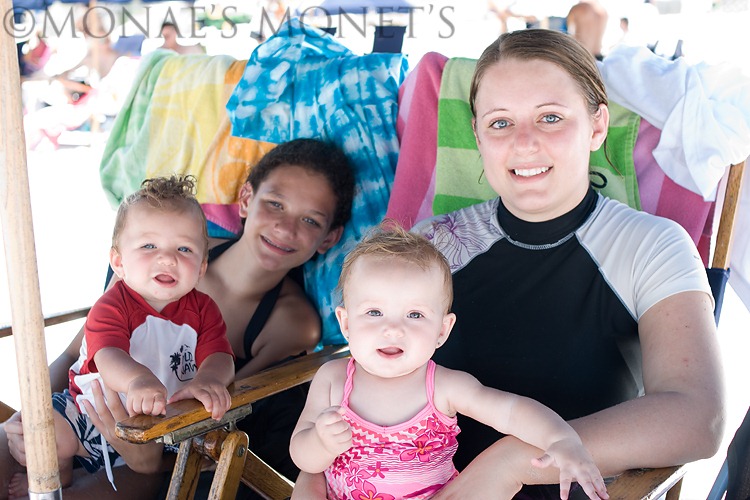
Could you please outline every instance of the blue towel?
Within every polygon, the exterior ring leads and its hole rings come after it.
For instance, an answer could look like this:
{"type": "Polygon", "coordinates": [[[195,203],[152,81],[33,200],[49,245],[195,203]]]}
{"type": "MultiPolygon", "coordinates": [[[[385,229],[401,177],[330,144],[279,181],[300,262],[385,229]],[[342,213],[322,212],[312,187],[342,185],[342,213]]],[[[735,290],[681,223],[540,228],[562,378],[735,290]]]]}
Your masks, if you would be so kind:
{"type": "Polygon", "coordinates": [[[398,90],[405,77],[408,65],[404,54],[370,54],[358,57],[321,30],[303,24],[295,18],[282,25],[274,36],[258,46],[249,59],[243,75],[227,104],[233,135],[276,144],[298,138],[316,138],[333,142],[346,153],[355,171],[356,188],[351,220],[346,226],[340,243],[324,255],[318,255],[304,266],[305,288],[321,314],[323,325],[322,345],[343,344],[345,340],[339,330],[334,311],[341,299],[334,294],[344,257],[370,228],[381,221],[386,211],[398,157],[399,147],[396,129],[398,90]]]}

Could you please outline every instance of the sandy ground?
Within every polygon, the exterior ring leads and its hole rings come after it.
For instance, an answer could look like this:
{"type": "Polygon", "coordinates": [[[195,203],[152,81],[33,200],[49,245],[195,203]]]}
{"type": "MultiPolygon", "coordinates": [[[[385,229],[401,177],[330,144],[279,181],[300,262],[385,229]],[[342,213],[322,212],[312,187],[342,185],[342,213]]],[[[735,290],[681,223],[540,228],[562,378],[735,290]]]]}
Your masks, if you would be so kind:
{"type": "MultiPolygon", "coordinates": [[[[101,190],[98,174],[98,166],[102,148],[101,142],[91,147],[66,147],[56,150],[49,148],[28,152],[28,167],[43,311],[48,314],[90,305],[100,294],[103,286],[114,213],[101,190]]],[[[719,333],[726,374],[729,399],[729,413],[725,443],[716,458],[691,464],[681,496],[684,500],[704,499],[723,460],[727,445],[750,403],[750,393],[747,389],[747,355],[750,351],[749,313],[730,288],[724,302],[724,311],[719,333]]],[[[661,29],[667,44],[677,37],[685,39],[685,48],[692,60],[721,61],[750,65],[750,59],[740,53],[744,45],[737,34],[744,31],[750,18],[747,12],[706,15],[702,13],[688,13],[681,16],[662,16],[661,29]]],[[[409,52],[411,65],[427,50],[436,50],[451,56],[477,57],[485,45],[495,37],[497,27],[491,19],[471,17],[469,13],[460,12],[461,19],[455,37],[426,44],[419,38],[405,40],[404,50],[409,52]]],[[[0,400],[19,408],[15,354],[12,338],[0,339],[0,365],[5,381],[0,387],[0,400]]],[[[49,328],[47,332],[48,359],[54,359],[81,325],[81,320],[72,324],[49,328]]],[[[0,248],[0,326],[11,322],[4,251],[0,248]]]]}

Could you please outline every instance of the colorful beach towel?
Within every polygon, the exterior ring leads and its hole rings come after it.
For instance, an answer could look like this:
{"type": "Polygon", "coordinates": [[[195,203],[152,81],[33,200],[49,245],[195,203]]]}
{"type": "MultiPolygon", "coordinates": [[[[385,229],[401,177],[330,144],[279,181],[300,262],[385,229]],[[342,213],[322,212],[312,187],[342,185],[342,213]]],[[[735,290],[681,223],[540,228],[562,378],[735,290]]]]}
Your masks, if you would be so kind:
{"type": "Polygon", "coordinates": [[[334,142],[347,154],[355,170],[356,189],[351,220],[345,227],[341,243],[323,255],[319,255],[304,266],[305,287],[323,318],[323,344],[342,344],[346,342],[340,333],[334,312],[339,300],[334,294],[344,256],[385,215],[399,151],[396,129],[398,91],[407,71],[407,61],[403,54],[381,54],[355,55],[321,30],[303,24],[297,19],[291,19],[254,51],[227,105],[234,135],[250,139],[278,144],[296,138],[318,138],[334,142]]]}
{"type": "MultiPolygon", "coordinates": [[[[476,63],[475,59],[453,58],[447,62],[443,71],[438,106],[437,157],[435,195],[433,203],[434,215],[445,213],[493,198],[497,195],[482,175],[482,164],[471,126],[472,116],[468,101],[471,79],[476,63]]],[[[640,204],[637,181],[633,159],[633,151],[640,121],[639,116],[611,102],[610,109],[611,117],[606,157],[602,148],[591,155],[590,178],[593,186],[604,195],[623,202],[639,210],[640,204]]]]}
{"type": "Polygon", "coordinates": [[[226,210],[226,206],[236,202],[237,195],[251,165],[275,145],[230,136],[231,125],[225,107],[230,94],[243,72],[245,63],[226,56],[181,56],[169,51],[155,51],[143,59],[135,83],[125,104],[116,119],[104,153],[100,171],[103,186],[112,205],[116,206],[128,195],[137,189],[143,179],[172,174],[190,174],[198,178],[197,195],[211,224],[215,225],[211,232],[212,236],[241,232],[240,220],[235,207],[226,210]]]}
{"type": "Polygon", "coordinates": [[[431,52],[424,55],[416,66],[409,74],[399,90],[399,103],[397,127],[398,136],[401,146],[390,199],[386,216],[397,221],[405,228],[409,229],[418,221],[432,216],[432,202],[435,190],[435,171],[437,147],[438,100],[442,75],[448,57],[435,52],[431,52]]]}

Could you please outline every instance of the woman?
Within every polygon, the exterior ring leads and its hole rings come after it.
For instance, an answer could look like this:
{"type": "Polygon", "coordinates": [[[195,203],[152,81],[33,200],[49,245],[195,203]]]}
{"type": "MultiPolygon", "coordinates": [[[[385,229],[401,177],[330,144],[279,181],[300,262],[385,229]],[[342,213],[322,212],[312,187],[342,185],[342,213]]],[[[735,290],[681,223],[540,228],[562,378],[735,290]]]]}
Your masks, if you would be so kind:
{"type": "MultiPolygon", "coordinates": [[[[238,240],[213,243],[205,276],[199,281],[197,289],[211,296],[217,302],[227,325],[227,334],[236,357],[235,366],[236,378],[243,378],[290,357],[314,348],[320,339],[320,318],[301,287],[288,273],[319,253],[323,253],[336,244],[350,215],[354,185],[353,173],[345,155],[334,146],[312,139],[298,139],[278,146],[265,155],[252,169],[240,192],[239,213],[244,220],[244,231],[238,240]]],[[[270,464],[293,478],[297,473],[288,455],[288,441],[305,400],[304,391],[286,393],[275,400],[255,405],[251,420],[242,421],[240,427],[249,426],[252,449],[270,464]]],[[[100,484],[106,487],[102,492],[127,497],[141,496],[152,497],[162,484],[162,477],[137,475],[125,467],[116,467],[115,480],[126,486],[118,493],[112,491],[105,477],[100,474],[76,477],[73,491],[65,491],[66,498],[74,498],[79,491],[82,498],[89,498],[93,488],[100,484]]],[[[130,445],[114,437],[114,423],[128,416],[121,406],[100,412],[99,426],[108,441],[122,453],[142,454],[141,445],[130,445]]],[[[50,367],[53,391],[67,387],[68,370],[77,357],[81,334],[50,367]]],[[[0,429],[0,471],[4,471],[2,447],[6,441],[4,431],[0,429]]],[[[8,492],[6,488],[0,488],[0,499],[8,492]]]]}
{"type": "MultiPolygon", "coordinates": [[[[694,245],[685,232],[673,222],[636,211],[596,194],[588,184],[588,155],[605,141],[609,119],[605,89],[592,56],[573,38],[554,31],[528,30],[505,34],[487,48],[478,61],[471,88],[472,125],[487,179],[500,198],[426,221],[414,229],[430,238],[447,257],[453,269],[456,323],[451,337],[433,359],[443,366],[470,372],[486,385],[537,399],[559,413],[576,429],[603,475],[614,475],[632,468],[681,464],[714,455],[721,440],[724,420],[723,384],[709,287],[694,245]]],[[[459,449],[454,462],[461,473],[438,494],[439,498],[509,498],[524,485],[555,484],[557,469],[534,469],[530,461],[542,452],[510,436],[503,436],[468,419],[460,419],[459,449]]],[[[557,487],[523,488],[527,498],[554,498],[557,487]]],[[[319,478],[303,477],[296,483],[300,492],[321,486],[319,478]]]]}

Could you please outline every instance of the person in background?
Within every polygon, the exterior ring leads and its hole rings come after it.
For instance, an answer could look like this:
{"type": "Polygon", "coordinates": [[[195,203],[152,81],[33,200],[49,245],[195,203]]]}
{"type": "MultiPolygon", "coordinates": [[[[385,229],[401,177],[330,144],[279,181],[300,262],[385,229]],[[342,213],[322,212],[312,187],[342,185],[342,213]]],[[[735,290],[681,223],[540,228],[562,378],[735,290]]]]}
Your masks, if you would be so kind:
{"type": "Polygon", "coordinates": [[[598,0],[580,0],[577,4],[573,5],[568,13],[566,20],[567,32],[583,45],[596,59],[603,60],[603,42],[608,20],[608,13],[598,0]]]}

